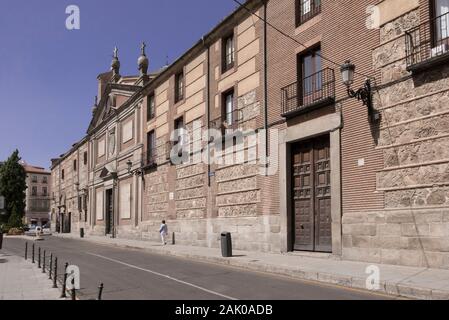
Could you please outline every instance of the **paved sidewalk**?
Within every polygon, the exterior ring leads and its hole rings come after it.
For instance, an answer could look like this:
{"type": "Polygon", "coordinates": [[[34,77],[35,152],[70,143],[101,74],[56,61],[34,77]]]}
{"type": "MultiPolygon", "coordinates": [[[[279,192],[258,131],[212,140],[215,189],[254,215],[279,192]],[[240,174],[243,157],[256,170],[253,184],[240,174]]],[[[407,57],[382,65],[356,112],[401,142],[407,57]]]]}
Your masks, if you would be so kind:
{"type": "Polygon", "coordinates": [[[60,293],[58,289],[53,289],[51,281],[48,278],[48,274],[43,274],[41,269],[39,269],[29,261],[25,261],[23,257],[14,256],[8,254],[3,249],[0,253],[0,300],[58,300],[60,293]]]}
{"type": "MultiPolygon", "coordinates": [[[[242,251],[234,251],[234,258],[223,258],[219,248],[211,248],[175,245],[163,246],[159,243],[135,240],[117,239],[102,237],[91,236],[81,239],[74,235],[64,234],[66,235],[55,235],[56,237],[77,239],[83,241],[89,241],[97,243],[144,250],[155,253],[233,266],[255,271],[265,272],[288,276],[299,279],[330,283],[353,288],[366,289],[367,275],[366,268],[374,264],[340,260],[328,258],[319,258],[304,256],[297,254],[278,254],[242,251]]],[[[376,264],[380,271],[380,287],[378,292],[418,299],[449,299],[449,270],[432,269],[376,264]]]]}

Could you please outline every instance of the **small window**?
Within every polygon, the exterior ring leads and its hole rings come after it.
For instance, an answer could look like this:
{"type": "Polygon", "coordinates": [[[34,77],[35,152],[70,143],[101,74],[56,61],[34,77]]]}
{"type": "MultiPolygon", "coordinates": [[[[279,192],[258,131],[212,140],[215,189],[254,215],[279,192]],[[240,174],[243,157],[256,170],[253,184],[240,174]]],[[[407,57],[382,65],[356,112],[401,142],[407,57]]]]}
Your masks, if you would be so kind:
{"type": "Polygon", "coordinates": [[[34,186],[32,188],[32,196],[37,196],[37,188],[38,187],[34,186]]]}
{"type": "Polygon", "coordinates": [[[186,141],[184,121],[182,117],[175,120],[175,130],[177,130],[178,137],[174,144],[177,145],[178,143],[182,146],[184,145],[186,141]]]}
{"type": "Polygon", "coordinates": [[[222,69],[224,73],[234,67],[235,57],[234,35],[233,34],[223,39],[222,48],[223,46],[222,60],[223,58],[222,65],[222,69]]]}
{"type": "Polygon", "coordinates": [[[235,110],[234,97],[234,90],[229,90],[229,91],[223,94],[223,111],[222,113],[223,117],[223,121],[226,125],[230,126],[236,123],[238,119],[237,118],[235,110]]]}
{"type": "Polygon", "coordinates": [[[156,147],[155,130],[151,131],[147,134],[147,163],[150,164],[154,164],[156,160],[156,147]]]}
{"type": "Polygon", "coordinates": [[[61,179],[64,180],[65,178],[65,173],[64,169],[62,169],[61,174],[61,179]]]}
{"type": "Polygon", "coordinates": [[[43,187],[42,190],[42,196],[46,197],[48,194],[48,192],[47,187],[43,187]]]}
{"type": "Polygon", "coordinates": [[[85,166],[87,165],[88,161],[88,153],[86,152],[84,152],[83,157],[83,162],[85,166]]]}
{"type": "Polygon", "coordinates": [[[73,170],[76,171],[77,171],[77,160],[74,160],[73,163],[73,170]]]}
{"type": "Polygon", "coordinates": [[[184,99],[184,75],[182,71],[181,73],[177,74],[175,78],[175,103],[176,103],[184,99]]]}
{"type": "Polygon", "coordinates": [[[38,181],[38,177],[34,175],[32,177],[32,181],[33,183],[37,183],[38,181]]]}
{"type": "Polygon", "coordinates": [[[148,96],[147,101],[147,121],[150,121],[154,119],[155,117],[155,98],[154,94],[152,94],[148,96]]]}
{"type": "Polygon", "coordinates": [[[321,0],[296,0],[296,26],[298,26],[309,20],[320,13],[321,11],[321,0]]]}
{"type": "Polygon", "coordinates": [[[43,185],[44,184],[47,184],[48,183],[48,179],[47,176],[44,176],[42,180],[43,185]]]}

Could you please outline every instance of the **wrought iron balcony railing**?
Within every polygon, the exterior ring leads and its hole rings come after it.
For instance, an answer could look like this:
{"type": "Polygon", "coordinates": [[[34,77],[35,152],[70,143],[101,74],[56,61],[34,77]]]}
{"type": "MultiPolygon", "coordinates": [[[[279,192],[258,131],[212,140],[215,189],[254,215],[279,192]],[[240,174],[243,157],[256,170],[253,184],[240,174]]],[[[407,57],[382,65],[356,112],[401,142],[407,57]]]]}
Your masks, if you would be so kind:
{"type": "Polygon", "coordinates": [[[282,95],[282,117],[288,117],[292,116],[335,102],[335,80],[334,69],[326,68],[312,75],[281,89],[282,95]]]}
{"type": "Polygon", "coordinates": [[[145,166],[146,167],[148,168],[153,167],[157,165],[157,150],[156,148],[152,148],[152,149],[147,150],[145,166]]]}
{"type": "Polygon", "coordinates": [[[449,58],[449,13],[447,13],[427,21],[405,32],[406,55],[407,71],[417,71],[445,61],[449,58]]]}
{"type": "Polygon", "coordinates": [[[210,127],[211,129],[215,129],[221,131],[222,135],[226,135],[226,130],[237,130],[241,124],[243,120],[243,114],[242,110],[238,110],[236,109],[229,113],[220,116],[210,121],[210,127]]]}

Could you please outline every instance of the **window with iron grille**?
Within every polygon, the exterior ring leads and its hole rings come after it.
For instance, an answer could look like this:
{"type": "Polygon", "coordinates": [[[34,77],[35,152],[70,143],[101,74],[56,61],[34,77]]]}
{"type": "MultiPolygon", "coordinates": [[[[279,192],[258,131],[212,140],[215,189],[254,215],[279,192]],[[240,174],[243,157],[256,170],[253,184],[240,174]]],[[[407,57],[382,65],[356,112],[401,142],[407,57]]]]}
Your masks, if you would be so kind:
{"type": "Polygon", "coordinates": [[[184,73],[182,72],[180,73],[178,73],[175,78],[175,103],[179,102],[179,101],[183,100],[184,96],[184,73]]]}
{"type": "Polygon", "coordinates": [[[155,117],[155,98],[154,94],[152,94],[147,97],[147,121],[150,121],[154,119],[155,117]]]}
{"type": "Polygon", "coordinates": [[[320,13],[321,11],[321,0],[295,0],[296,2],[296,26],[298,26],[309,20],[320,13]]]}
{"type": "Polygon", "coordinates": [[[225,72],[229,70],[234,67],[235,57],[235,49],[234,38],[234,34],[232,34],[227,37],[223,38],[222,46],[223,50],[222,55],[222,72],[225,72]]]}

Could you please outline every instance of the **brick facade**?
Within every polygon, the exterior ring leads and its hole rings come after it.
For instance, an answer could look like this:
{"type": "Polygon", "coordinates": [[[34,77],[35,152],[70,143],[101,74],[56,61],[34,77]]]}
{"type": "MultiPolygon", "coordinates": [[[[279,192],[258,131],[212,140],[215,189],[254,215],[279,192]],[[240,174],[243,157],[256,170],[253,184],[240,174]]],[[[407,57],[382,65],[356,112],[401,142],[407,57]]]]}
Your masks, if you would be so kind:
{"type": "MultiPolygon", "coordinates": [[[[419,0],[404,2],[369,0],[346,2],[323,0],[315,15],[300,25],[296,24],[296,5],[294,0],[249,1],[232,14],[174,63],[149,76],[116,78],[109,73],[99,76],[100,103],[95,110],[88,136],[54,163],[52,172],[57,202],[53,204],[55,216],[71,212],[72,233],[83,227],[92,234],[108,234],[107,199],[112,194],[113,219],[111,236],[157,240],[160,221],[166,219],[179,244],[219,247],[220,232],[231,231],[236,249],[278,252],[292,251],[295,245],[293,193],[294,173],[292,154],[294,149],[316,137],[324,137],[329,141],[330,189],[329,193],[332,254],[348,259],[384,263],[449,268],[449,261],[446,247],[449,242],[447,211],[449,201],[447,147],[447,79],[445,67],[435,67],[415,74],[407,68],[405,32],[430,18],[429,1],[419,0]],[[182,122],[191,134],[206,129],[221,129],[227,96],[231,91],[240,130],[269,129],[270,144],[251,145],[251,137],[244,137],[244,151],[255,156],[259,162],[232,164],[200,163],[173,165],[169,158],[176,123],[182,122]],[[298,61],[312,50],[321,49],[321,70],[308,78],[318,87],[320,96],[308,105],[306,97],[301,95],[303,111],[286,114],[285,109],[287,86],[295,90],[303,90],[307,80],[298,75],[303,71],[298,61]],[[374,107],[381,115],[381,122],[370,122],[367,107],[355,99],[349,98],[340,76],[340,66],[348,58],[357,66],[353,89],[363,86],[366,76],[374,79],[374,107]],[[233,34],[235,60],[228,70],[223,70],[224,40],[233,34]],[[86,193],[86,214],[73,208],[73,199],[78,197],[79,189],[86,193]],[[267,175],[260,174],[266,170],[260,161],[267,151],[274,171],[267,175]],[[74,173],[71,167],[87,151],[88,165],[74,173]],[[147,122],[148,95],[155,98],[155,116],[147,122]],[[373,8],[373,19],[380,24],[379,28],[367,28],[367,8],[373,8]],[[176,86],[180,73],[183,80],[182,99],[176,99],[176,86]],[[115,112],[110,113],[105,93],[115,97],[115,112]],[[155,134],[154,149],[148,150],[147,134],[155,134]],[[266,17],[267,21],[290,37],[286,37],[257,17],[266,17]],[[316,80],[322,69],[327,71],[325,80],[316,80]],[[61,170],[65,171],[66,178],[61,179],[61,170]],[[324,86],[333,90],[324,93],[324,86]],[[133,171],[127,171],[129,161],[133,171]]],[[[189,145],[207,146],[207,140],[194,135],[189,145]]]]}

